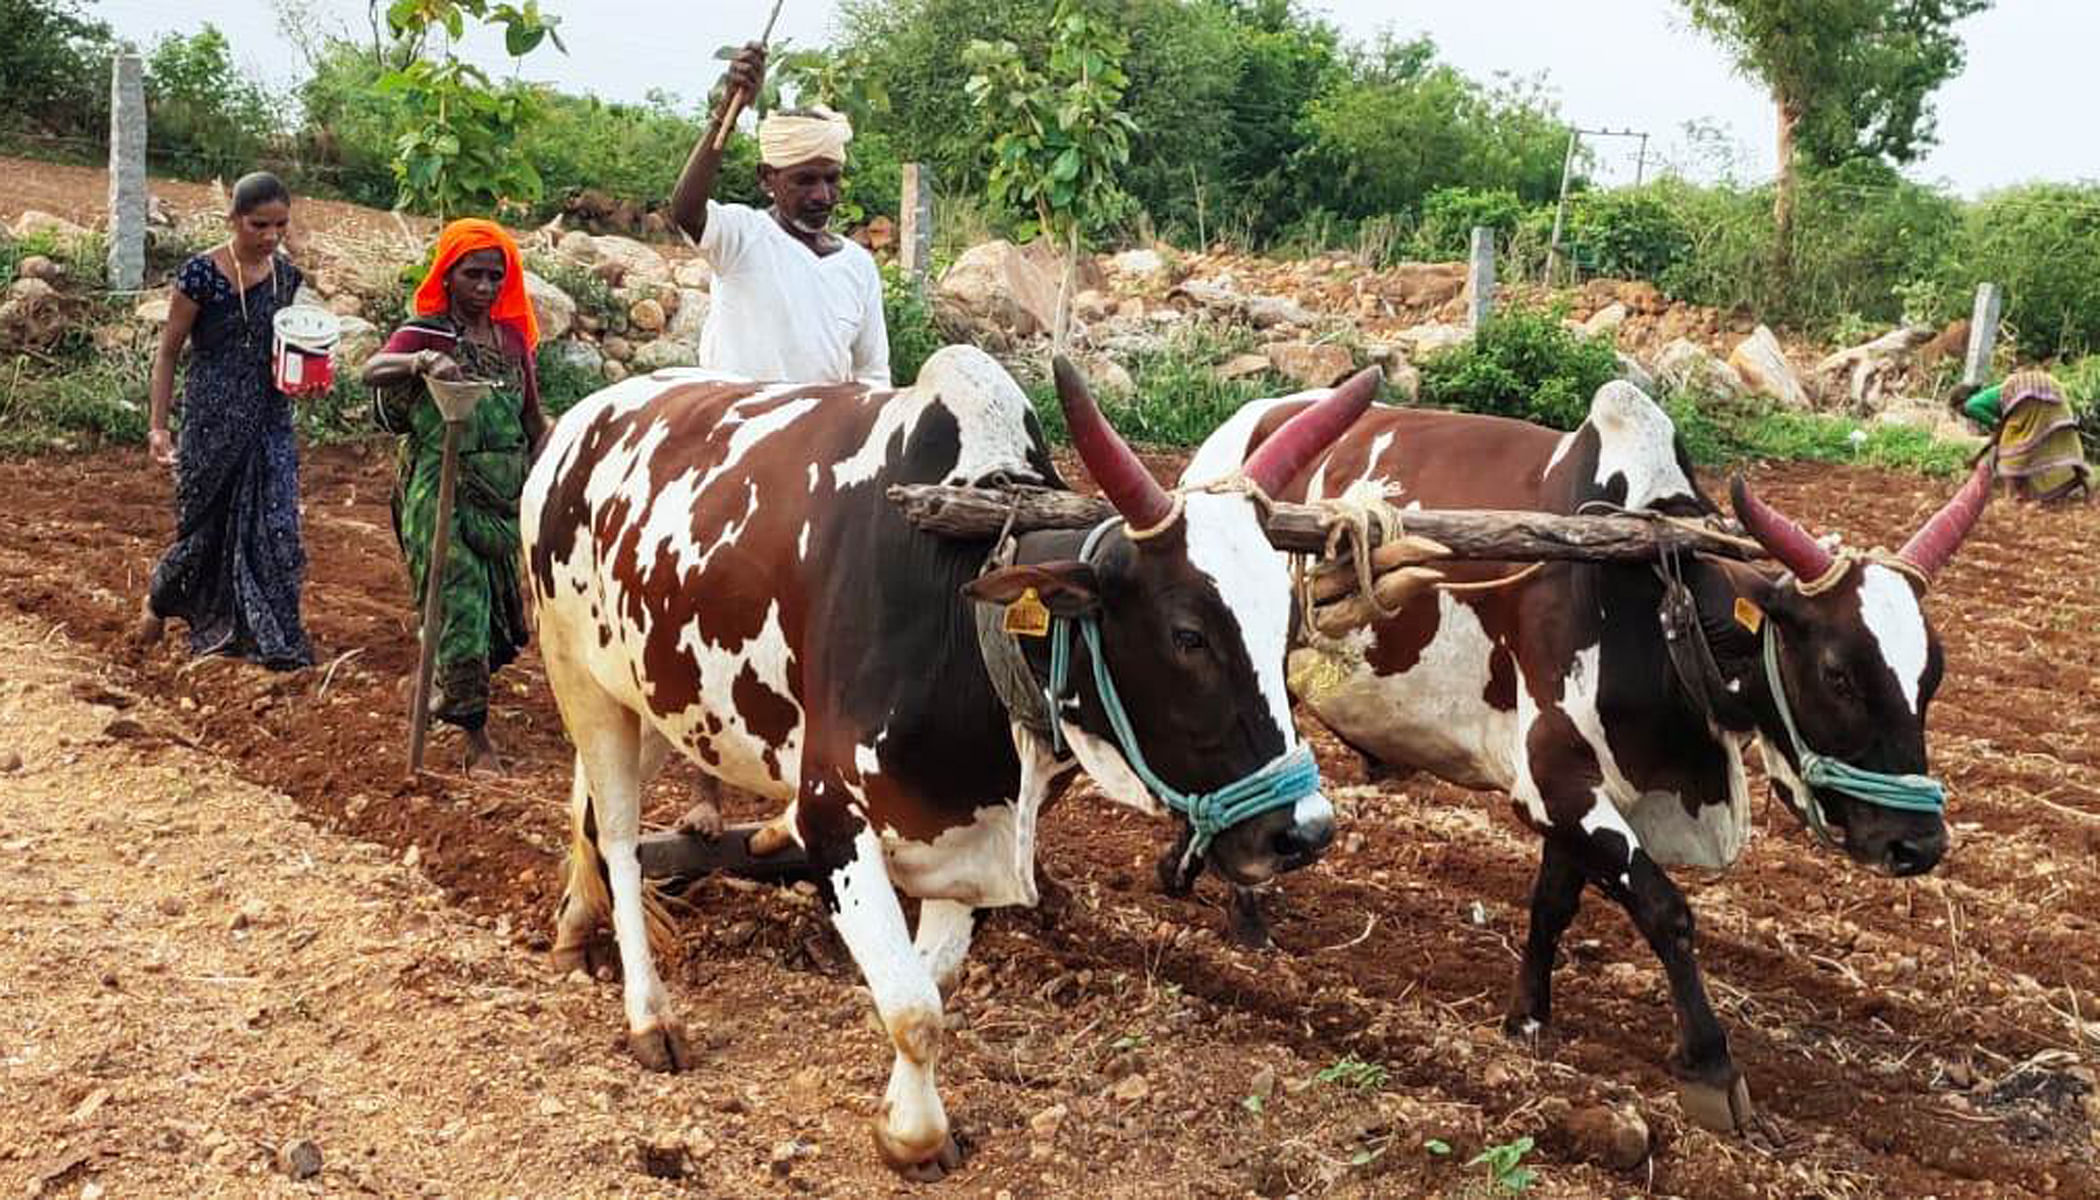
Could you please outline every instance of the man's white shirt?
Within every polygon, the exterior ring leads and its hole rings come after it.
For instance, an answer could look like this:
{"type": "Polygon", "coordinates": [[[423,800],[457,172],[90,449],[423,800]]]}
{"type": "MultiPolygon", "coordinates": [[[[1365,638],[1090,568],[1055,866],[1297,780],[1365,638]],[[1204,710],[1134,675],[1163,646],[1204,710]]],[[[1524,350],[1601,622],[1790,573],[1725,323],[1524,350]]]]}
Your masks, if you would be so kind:
{"type": "Polygon", "coordinates": [[[700,366],[753,379],[801,382],[860,382],[884,388],[891,386],[881,278],[871,254],[849,238],[831,255],[820,257],[784,229],[768,211],[710,200],[699,250],[713,269],[712,301],[699,346],[700,366]]]}

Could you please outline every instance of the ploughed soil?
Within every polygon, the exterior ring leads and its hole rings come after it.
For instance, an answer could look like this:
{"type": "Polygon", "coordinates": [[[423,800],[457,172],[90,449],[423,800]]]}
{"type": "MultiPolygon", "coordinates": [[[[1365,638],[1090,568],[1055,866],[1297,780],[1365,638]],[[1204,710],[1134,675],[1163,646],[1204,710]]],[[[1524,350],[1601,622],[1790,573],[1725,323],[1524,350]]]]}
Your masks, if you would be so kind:
{"type": "MultiPolygon", "coordinates": [[[[1346,827],[1327,859],[1264,893],[1279,947],[1259,953],[1227,944],[1214,881],[1183,902],[1161,896],[1151,867],[1170,832],[1079,789],[1044,820],[1040,867],[1067,895],[1055,912],[989,914],[954,997],[943,1093],[970,1155],[943,1188],[968,1196],[1490,1195],[1479,1151],[1531,1136],[1532,1194],[1582,1196],[2100,1196],[2100,866],[2100,509],[2041,512],[1998,503],[1929,599],[1949,666],[1930,724],[1935,767],[1950,785],[1955,847],[1929,878],[1886,880],[1819,850],[1760,786],[1760,837],[1727,877],[1680,873],[1699,919],[1700,960],[1767,1123],[1754,1137],[1720,1138],[1688,1124],[1663,1064],[1674,1030],[1662,975],[1623,915],[1593,895],[1567,937],[1552,1030],[1534,1047],[1505,1040],[1498,1025],[1522,936],[1535,849],[1498,798],[1413,779],[1368,781],[1357,758],[1313,730],[1346,827]],[[1647,1126],[1653,1154],[1615,1166],[1594,1130],[1647,1126]]],[[[389,522],[386,446],[313,449],[305,466],[309,622],[321,664],[288,676],[184,653],[179,630],[148,652],[124,642],[146,575],[172,527],[169,480],[136,451],[0,464],[0,795],[8,919],[0,950],[0,1190],[220,1193],[862,1195],[911,1190],[879,1167],[866,1133],[890,1064],[857,979],[810,889],[714,877],[690,890],[667,980],[706,1053],[688,1076],[649,1077],[624,1055],[616,984],[553,976],[545,955],[565,833],[569,753],[535,657],[500,675],[494,725],[516,768],[502,781],[457,777],[458,742],[435,740],[436,772],[405,782],[400,680],[414,665],[409,599],[389,522]],[[319,1149],[319,1174],[296,1182],[299,1139],[319,1149]]],[[[1949,484],[1821,465],[1756,471],[1765,493],[1799,518],[1862,543],[1900,544],[1949,484]]],[[[695,775],[676,766],[653,786],[651,817],[668,824],[690,801],[695,775]]]]}

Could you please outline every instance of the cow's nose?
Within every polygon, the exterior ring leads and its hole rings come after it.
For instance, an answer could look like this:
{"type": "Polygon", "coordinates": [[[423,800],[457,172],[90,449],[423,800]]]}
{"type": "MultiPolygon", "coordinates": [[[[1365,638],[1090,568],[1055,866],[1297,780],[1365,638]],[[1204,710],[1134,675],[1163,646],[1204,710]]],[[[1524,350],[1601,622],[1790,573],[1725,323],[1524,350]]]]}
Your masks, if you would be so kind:
{"type": "Polygon", "coordinates": [[[1891,874],[1899,877],[1923,874],[1933,869],[1943,856],[1946,846],[1946,836],[1942,833],[1917,839],[1899,838],[1891,841],[1886,852],[1886,863],[1891,874]]]}
{"type": "Polygon", "coordinates": [[[1334,822],[1331,814],[1323,813],[1295,821],[1276,835],[1274,849],[1277,856],[1287,862],[1298,863],[1308,862],[1325,851],[1334,839],[1334,822]]]}

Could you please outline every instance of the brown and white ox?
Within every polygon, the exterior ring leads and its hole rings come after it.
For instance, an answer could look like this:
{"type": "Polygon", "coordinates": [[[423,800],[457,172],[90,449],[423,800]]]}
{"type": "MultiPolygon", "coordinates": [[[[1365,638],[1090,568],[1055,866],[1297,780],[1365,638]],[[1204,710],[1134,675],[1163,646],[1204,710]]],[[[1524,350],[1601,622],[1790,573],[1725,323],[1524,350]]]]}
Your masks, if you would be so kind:
{"type": "MultiPolygon", "coordinates": [[[[1057,386],[1078,453],[1125,518],[1082,556],[1083,531],[1020,536],[1012,565],[987,570],[988,543],[951,540],[915,529],[885,495],[892,484],[1011,481],[1063,488],[1021,388],[981,350],[951,346],[930,358],[913,388],[752,384],[675,371],[630,379],[589,397],[560,419],[525,488],[521,517],[546,669],[576,754],[570,875],[558,920],[557,959],[579,963],[586,940],[609,919],[620,951],[630,1049],[650,1069],[677,1070],[692,1062],[685,1034],[651,958],[661,918],[646,907],[636,848],[642,785],[674,748],[729,785],[788,803],[793,834],[818,872],[834,926],[862,973],[896,1052],[874,1136],[885,1161],[914,1178],[939,1177],[958,1159],[934,1076],[944,1031],[940,990],[966,955],[975,908],[1037,903],[1033,842],[1041,805],[1081,765],[1110,797],[1152,813],[1161,805],[1135,776],[1101,703],[1086,645],[1073,645],[1072,690],[1055,701],[1062,753],[1005,710],[981,653],[973,604],[1040,603],[1059,619],[1093,622],[1143,760],[1174,790],[1203,794],[1302,755],[1283,679],[1292,600],[1286,569],[1266,542],[1261,514],[1245,490],[1170,496],[1104,421],[1077,373],[1060,362],[1057,386]],[[915,936],[907,927],[898,892],[923,900],[915,936]]],[[[1206,857],[1223,877],[1248,885],[1315,860],[1332,839],[1332,811],[1313,777],[1300,793],[1219,832],[1206,857]]],[[[1369,379],[1279,432],[1243,469],[1264,488],[1289,479],[1370,403],[1369,379]]],[[[1044,637],[1021,639],[1037,687],[1050,676],[1044,637]]]]}
{"type": "MultiPolygon", "coordinates": [[[[1622,905],[1660,959],[1670,984],[1681,1036],[1670,1065],[1683,1084],[1687,1113],[1712,1128],[1738,1129],[1753,1113],[1694,959],[1692,913],[1665,866],[1729,867],[1750,840],[1751,806],[1741,752],[1755,738],[1782,802],[1855,860],[1896,876],[1931,871],[1949,841],[1941,812],[1896,810],[1804,782],[1797,742],[1784,729],[1759,630],[1776,639],[1777,682],[1809,750],[1867,771],[1922,776],[1926,770],[1925,713],[1942,676],[1942,650],[1919,604],[1931,576],[1950,558],[1988,493],[1989,463],[1898,555],[1836,556],[1735,482],[1736,515],[1787,572],[1702,557],[1677,564],[1691,603],[1664,620],[1665,574],[1644,564],[1549,563],[1502,586],[1423,593],[1396,615],[1330,644],[1294,649],[1289,677],[1300,701],[1370,760],[1509,795],[1517,814],[1545,843],[1507,1029],[1532,1038],[1548,1023],[1555,950],[1588,885],[1622,905]],[[1673,665],[1670,630],[1683,638],[1689,670],[1673,665]]],[[[1332,499],[1363,479],[1382,485],[1398,507],[1527,509],[1572,515],[1594,503],[1692,518],[1718,513],[1701,489],[1666,414],[1630,383],[1601,388],[1582,427],[1567,435],[1508,419],[1377,406],[1276,495],[1276,500],[1332,499]]],[[[1192,482],[1229,472],[1307,402],[1292,397],[1244,408],[1206,442],[1183,476],[1192,482]]],[[[1471,564],[1448,572],[1456,583],[1512,579],[1512,564],[1471,564]]]]}

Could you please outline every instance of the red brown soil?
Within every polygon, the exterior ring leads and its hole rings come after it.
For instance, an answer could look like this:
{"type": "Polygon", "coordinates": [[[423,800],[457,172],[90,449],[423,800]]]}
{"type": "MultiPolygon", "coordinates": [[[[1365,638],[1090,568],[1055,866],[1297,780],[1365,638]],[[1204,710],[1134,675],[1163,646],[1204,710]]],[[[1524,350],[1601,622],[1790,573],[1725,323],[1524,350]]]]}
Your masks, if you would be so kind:
{"type": "MultiPolygon", "coordinates": [[[[1662,1064],[1674,1030],[1660,972],[1621,914],[1593,897],[1567,938],[1553,1032],[1534,1052],[1495,1033],[1521,937],[1535,851],[1498,800],[1415,779],[1365,784],[1361,764],[1323,737],[1318,742],[1348,823],[1337,852],[1266,897],[1280,949],[1256,954],[1225,945],[1213,884],[1187,902],[1159,896],[1150,867],[1167,831],[1080,793],[1045,820],[1041,865],[1072,894],[1054,923],[1006,913],[985,920],[957,1006],[966,1015],[945,1080],[950,1108],[978,1145],[955,1182],[970,1194],[1424,1194],[1465,1188],[1479,1176],[1419,1149],[1431,1137],[1472,1151],[1530,1133],[1551,1194],[1985,1196],[2100,1195],[2091,1074],[2100,1032],[2100,584],[2100,509],[2045,512],[1995,506],[1929,601],[1950,666],[1931,720],[1935,766],[1950,784],[1956,847],[1926,880],[1883,880],[1817,850],[1774,803],[1758,806],[1763,835],[1725,879],[1683,877],[1700,920],[1701,961],[1775,1139],[1718,1139],[1686,1124],[1662,1064]],[[1649,1169],[1617,1176],[1544,1133],[1541,1100],[1636,1106],[1660,1143],[1649,1169]],[[1287,1078],[1263,1114],[1241,1103],[1259,1064],[1293,1071],[1349,1057],[1389,1072],[1376,1104],[1287,1078]],[[1089,1144],[1032,1157],[1030,1115],[1066,1103],[1089,1144]],[[1118,1102],[1113,1083],[1138,1069],[1154,1078],[1149,1102],[1118,1102]]],[[[383,446],[313,450],[303,476],[311,573],[306,608],[323,666],[283,677],[224,662],[191,663],[177,646],[129,650],[122,636],[171,522],[168,480],[136,451],[0,464],[11,520],[0,540],[0,601],[109,658],[108,677],[179,714],[186,739],[295,800],[318,825],[418,856],[455,904],[519,930],[517,954],[542,949],[556,890],[570,759],[534,656],[503,674],[493,717],[518,773],[498,784],[440,776],[402,783],[403,721],[394,687],[413,662],[409,603],[385,508],[390,462],[383,446]]],[[[696,887],[669,982],[681,1002],[748,1016],[782,1076],[816,1064],[778,990],[850,1013],[854,975],[810,906],[791,891],[713,880],[696,887]]],[[[1781,466],[1755,474],[1767,494],[1800,518],[1863,543],[1897,543],[1942,497],[1943,484],[1861,470],[1781,466]]],[[[873,1102],[886,1061],[859,1035],[808,1103],[818,1110],[873,1102]]],[[[862,1191],[883,1181],[863,1143],[838,1146],[789,1181],[802,1190],[862,1191]]],[[[692,775],[673,770],[654,790],[652,816],[668,823],[689,798],[692,775]]]]}

